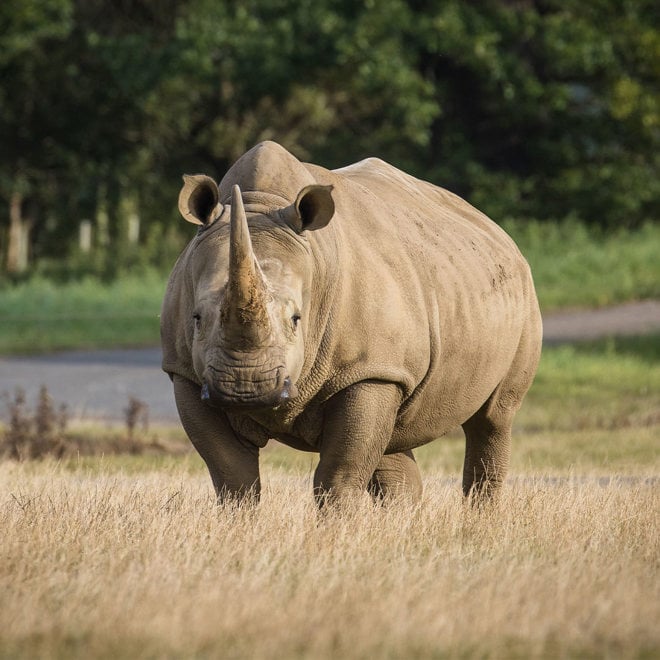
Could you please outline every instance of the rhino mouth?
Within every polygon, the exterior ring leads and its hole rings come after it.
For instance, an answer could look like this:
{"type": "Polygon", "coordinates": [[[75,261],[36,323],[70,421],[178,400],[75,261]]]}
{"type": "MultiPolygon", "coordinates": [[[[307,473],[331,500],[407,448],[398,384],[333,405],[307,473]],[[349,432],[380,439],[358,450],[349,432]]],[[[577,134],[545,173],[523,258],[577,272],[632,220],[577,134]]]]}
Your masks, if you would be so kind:
{"type": "Polygon", "coordinates": [[[263,369],[251,367],[225,369],[208,365],[201,391],[201,399],[211,405],[230,407],[276,407],[297,395],[297,388],[288,375],[284,367],[280,366],[269,369],[263,369]]]}

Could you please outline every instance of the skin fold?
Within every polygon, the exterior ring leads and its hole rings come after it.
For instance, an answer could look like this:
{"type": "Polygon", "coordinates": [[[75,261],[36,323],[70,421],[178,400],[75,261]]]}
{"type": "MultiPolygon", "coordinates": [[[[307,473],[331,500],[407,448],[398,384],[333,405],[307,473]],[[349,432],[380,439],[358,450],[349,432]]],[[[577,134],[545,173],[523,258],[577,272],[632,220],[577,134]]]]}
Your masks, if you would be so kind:
{"type": "Polygon", "coordinates": [[[182,425],[208,467],[218,498],[259,497],[259,450],[271,439],[320,456],[313,487],[318,504],[351,500],[366,489],[375,497],[406,496],[418,500],[423,488],[412,450],[462,425],[467,440],[462,484],[465,495],[492,496],[508,471],[512,420],[533,380],[541,353],[541,318],[529,267],[511,239],[497,225],[456,195],[406,174],[375,158],[333,171],[301,162],[276,143],[264,142],[251,149],[232,166],[219,185],[204,175],[186,176],[178,203],[182,216],[200,228],[173,268],[163,303],[161,325],[164,370],[171,376],[182,425]]]}

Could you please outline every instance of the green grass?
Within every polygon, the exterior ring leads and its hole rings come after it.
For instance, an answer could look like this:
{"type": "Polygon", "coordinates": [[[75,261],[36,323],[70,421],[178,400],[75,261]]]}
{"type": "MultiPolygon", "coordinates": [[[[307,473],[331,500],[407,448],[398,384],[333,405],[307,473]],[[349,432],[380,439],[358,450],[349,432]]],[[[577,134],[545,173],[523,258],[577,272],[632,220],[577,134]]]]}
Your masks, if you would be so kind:
{"type": "Polygon", "coordinates": [[[638,230],[606,233],[576,222],[546,223],[517,221],[504,223],[504,227],[515,240],[531,266],[541,307],[545,311],[565,307],[600,307],[632,300],[660,297],[660,223],[648,224],[638,230]]]}
{"type": "Polygon", "coordinates": [[[535,381],[517,418],[521,430],[579,430],[584,428],[619,429],[660,423],[660,334],[654,334],[643,337],[623,338],[545,348],[535,381]]]}
{"type": "MultiPolygon", "coordinates": [[[[158,344],[159,338],[159,314],[167,276],[153,271],[132,276],[124,276],[108,285],[91,278],[59,285],[40,277],[16,285],[0,284],[0,354],[32,353],[77,348],[127,347],[158,344]]],[[[660,225],[649,224],[636,231],[605,234],[574,222],[551,224],[511,222],[504,226],[516,241],[531,264],[541,305],[544,311],[564,307],[595,307],[631,300],[660,297],[660,225]]]]}
{"type": "Polygon", "coordinates": [[[160,308],[165,288],[165,277],[151,270],[137,277],[125,277],[105,285],[93,278],[59,285],[51,281],[37,278],[12,286],[0,287],[0,354],[32,353],[74,348],[129,347],[153,345],[158,342],[160,308]]]}

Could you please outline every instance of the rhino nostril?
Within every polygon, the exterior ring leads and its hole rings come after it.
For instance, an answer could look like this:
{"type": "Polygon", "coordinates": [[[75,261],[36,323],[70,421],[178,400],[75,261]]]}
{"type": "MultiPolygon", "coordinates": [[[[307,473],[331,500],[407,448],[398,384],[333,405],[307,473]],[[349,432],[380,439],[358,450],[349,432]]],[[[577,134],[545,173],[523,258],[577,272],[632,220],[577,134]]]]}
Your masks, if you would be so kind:
{"type": "Polygon", "coordinates": [[[298,395],[298,391],[296,385],[292,383],[288,375],[284,380],[283,389],[280,395],[281,399],[287,399],[296,397],[298,395]]]}

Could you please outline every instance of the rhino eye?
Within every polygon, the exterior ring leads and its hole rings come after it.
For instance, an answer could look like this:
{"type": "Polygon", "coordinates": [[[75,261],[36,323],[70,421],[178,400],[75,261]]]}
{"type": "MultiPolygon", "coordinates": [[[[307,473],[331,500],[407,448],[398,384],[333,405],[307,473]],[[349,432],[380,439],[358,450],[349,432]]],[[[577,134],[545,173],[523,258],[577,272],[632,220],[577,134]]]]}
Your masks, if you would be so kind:
{"type": "Polygon", "coordinates": [[[294,330],[297,329],[299,322],[301,318],[300,314],[296,313],[291,318],[291,320],[294,330]]]}
{"type": "Polygon", "coordinates": [[[195,330],[199,330],[200,329],[201,321],[201,316],[199,313],[195,312],[193,315],[195,330]]]}

